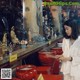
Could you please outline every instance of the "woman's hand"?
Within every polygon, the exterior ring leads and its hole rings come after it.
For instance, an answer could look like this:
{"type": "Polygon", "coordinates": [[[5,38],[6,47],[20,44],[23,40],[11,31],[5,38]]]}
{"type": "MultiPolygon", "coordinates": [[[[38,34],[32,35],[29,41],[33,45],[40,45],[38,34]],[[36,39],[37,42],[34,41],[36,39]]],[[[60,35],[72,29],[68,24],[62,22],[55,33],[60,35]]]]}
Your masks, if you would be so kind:
{"type": "Polygon", "coordinates": [[[61,57],[63,57],[63,55],[55,55],[55,57],[59,59],[61,57]]]}
{"type": "Polygon", "coordinates": [[[63,56],[59,58],[59,60],[64,62],[72,60],[71,59],[71,57],[65,57],[63,56]]]}

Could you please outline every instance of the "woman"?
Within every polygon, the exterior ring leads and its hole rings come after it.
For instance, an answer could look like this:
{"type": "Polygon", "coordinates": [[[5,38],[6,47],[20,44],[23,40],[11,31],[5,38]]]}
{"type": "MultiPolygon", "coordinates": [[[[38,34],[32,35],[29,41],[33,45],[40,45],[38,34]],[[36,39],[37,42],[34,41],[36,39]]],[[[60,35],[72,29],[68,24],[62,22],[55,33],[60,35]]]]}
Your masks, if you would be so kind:
{"type": "Polygon", "coordinates": [[[65,22],[63,28],[63,35],[64,37],[62,46],[63,54],[60,56],[57,55],[59,59],[62,63],[61,69],[61,73],[62,71],[64,75],[64,80],[80,80],[80,72],[79,74],[80,70],[80,37],[78,35],[78,28],[77,21],[75,20],[69,20],[65,22]]]}
{"type": "Polygon", "coordinates": [[[64,22],[63,31],[63,37],[64,35],[62,46],[63,54],[61,55],[51,56],[53,55],[48,55],[46,56],[52,57],[58,59],[62,62],[61,71],[62,73],[63,71],[64,79],[65,80],[80,80],[80,37],[78,35],[78,28],[77,21],[75,20],[66,20],[68,21],[64,22]]]}

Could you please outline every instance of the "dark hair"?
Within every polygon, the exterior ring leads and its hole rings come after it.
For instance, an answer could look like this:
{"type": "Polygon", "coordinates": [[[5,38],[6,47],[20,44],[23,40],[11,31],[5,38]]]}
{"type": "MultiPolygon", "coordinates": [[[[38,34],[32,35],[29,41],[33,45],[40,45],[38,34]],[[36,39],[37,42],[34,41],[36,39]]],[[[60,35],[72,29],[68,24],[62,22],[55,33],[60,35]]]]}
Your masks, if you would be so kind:
{"type": "Polygon", "coordinates": [[[69,20],[71,19],[67,20],[68,21],[64,22],[63,27],[63,36],[67,39],[71,38],[75,40],[76,39],[77,39],[79,34],[78,27],[77,20],[73,20],[75,19],[71,20],[73,19],[69,20]],[[70,27],[71,27],[72,31],[72,32],[71,36],[68,36],[65,31],[64,26],[65,25],[66,25],[70,27]]]}

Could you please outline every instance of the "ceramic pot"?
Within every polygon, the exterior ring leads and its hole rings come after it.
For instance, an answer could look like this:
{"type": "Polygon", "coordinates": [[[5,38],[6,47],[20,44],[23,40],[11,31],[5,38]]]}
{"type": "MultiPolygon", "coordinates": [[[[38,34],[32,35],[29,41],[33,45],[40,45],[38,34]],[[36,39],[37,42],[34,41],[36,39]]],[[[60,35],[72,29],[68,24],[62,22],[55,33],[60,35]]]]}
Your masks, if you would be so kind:
{"type": "Polygon", "coordinates": [[[36,66],[32,65],[23,65],[16,68],[16,76],[21,79],[24,80],[31,80],[36,78],[37,73],[36,66]]]}
{"type": "Polygon", "coordinates": [[[42,64],[43,65],[47,65],[45,66],[49,65],[48,66],[52,65],[52,64],[54,60],[54,59],[46,56],[46,54],[52,53],[50,52],[46,52],[42,51],[40,52],[39,53],[39,57],[40,61],[42,64]]]}
{"type": "Polygon", "coordinates": [[[63,53],[62,48],[56,47],[57,48],[52,48],[51,51],[52,53],[53,51],[53,55],[61,55],[63,53]]]}
{"type": "Polygon", "coordinates": [[[22,79],[15,78],[10,79],[13,80],[20,80],[22,79]]]}

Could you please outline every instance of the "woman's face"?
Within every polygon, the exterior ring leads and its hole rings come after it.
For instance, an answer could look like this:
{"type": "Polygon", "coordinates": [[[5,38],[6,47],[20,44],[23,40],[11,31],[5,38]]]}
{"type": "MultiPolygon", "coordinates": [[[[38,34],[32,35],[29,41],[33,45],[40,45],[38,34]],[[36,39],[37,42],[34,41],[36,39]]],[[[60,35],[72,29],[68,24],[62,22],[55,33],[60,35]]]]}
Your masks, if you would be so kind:
{"type": "Polygon", "coordinates": [[[70,26],[64,25],[64,27],[65,31],[68,36],[71,36],[72,32],[72,30],[70,26]]]}

